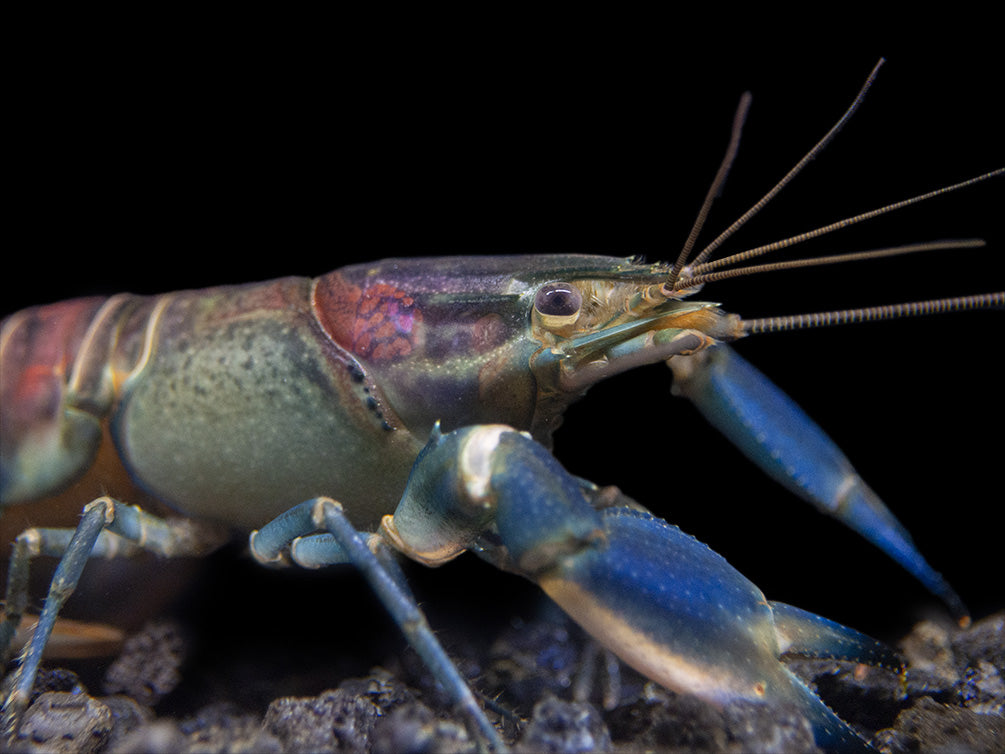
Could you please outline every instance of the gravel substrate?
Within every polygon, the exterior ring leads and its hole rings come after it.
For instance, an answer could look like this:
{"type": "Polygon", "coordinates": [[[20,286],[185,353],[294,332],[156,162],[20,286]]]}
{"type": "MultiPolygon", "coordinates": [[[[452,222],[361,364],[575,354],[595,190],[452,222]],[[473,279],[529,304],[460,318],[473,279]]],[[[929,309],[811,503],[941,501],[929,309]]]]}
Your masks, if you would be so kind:
{"type": "MultiPolygon", "coordinates": [[[[477,750],[466,729],[409,651],[397,652],[384,666],[341,681],[316,696],[282,696],[260,701],[262,687],[249,683],[243,669],[231,668],[202,686],[203,706],[180,715],[177,694],[185,690],[186,641],[177,625],[154,621],[128,641],[119,657],[105,669],[101,689],[87,689],[75,672],[46,670],[38,684],[39,693],[26,714],[14,752],[275,752],[464,752],[477,750]]],[[[492,639],[486,656],[478,657],[483,642],[445,637],[462,670],[490,704],[490,716],[516,751],[545,752],[807,752],[815,749],[808,723],[792,709],[742,703],[719,710],[690,697],[670,693],[616,664],[612,665],[576,629],[550,613],[536,622],[515,621],[492,639]]],[[[815,687],[824,700],[882,752],[1001,752],[1005,744],[1005,613],[996,613],[961,631],[929,621],[920,622],[899,644],[908,663],[907,688],[889,671],[846,663],[792,660],[789,666],[815,687]]]]}

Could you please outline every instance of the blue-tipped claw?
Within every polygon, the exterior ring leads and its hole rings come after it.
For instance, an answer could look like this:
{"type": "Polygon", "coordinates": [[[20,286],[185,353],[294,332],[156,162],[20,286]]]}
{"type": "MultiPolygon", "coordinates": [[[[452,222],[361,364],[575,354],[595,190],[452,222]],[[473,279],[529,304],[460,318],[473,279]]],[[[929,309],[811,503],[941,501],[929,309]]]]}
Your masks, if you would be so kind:
{"type": "Polygon", "coordinates": [[[960,625],[965,626],[970,622],[968,610],[951,585],[926,562],[907,531],[872,489],[867,485],[833,441],[781,390],[728,346],[720,345],[689,357],[672,359],[668,362],[674,372],[674,392],[690,399],[706,418],[767,474],[826,514],[837,518],[885,552],[944,602],[960,625]]]}
{"type": "Polygon", "coordinates": [[[467,428],[442,436],[437,433],[413,471],[408,490],[394,516],[385,518],[381,532],[396,548],[423,562],[439,562],[468,548],[497,565],[530,578],[603,645],[646,676],[674,690],[696,695],[717,706],[740,700],[794,703],[809,718],[817,743],[828,750],[868,750],[869,745],[790,671],[779,658],[786,652],[897,667],[898,657],[882,644],[834,622],[788,606],[767,601],[759,589],[711,549],[622,496],[612,496],[567,473],[546,450],[524,434],[496,425],[467,428]],[[449,545],[444,541],[445,530],[456,538],[449,545]]]}

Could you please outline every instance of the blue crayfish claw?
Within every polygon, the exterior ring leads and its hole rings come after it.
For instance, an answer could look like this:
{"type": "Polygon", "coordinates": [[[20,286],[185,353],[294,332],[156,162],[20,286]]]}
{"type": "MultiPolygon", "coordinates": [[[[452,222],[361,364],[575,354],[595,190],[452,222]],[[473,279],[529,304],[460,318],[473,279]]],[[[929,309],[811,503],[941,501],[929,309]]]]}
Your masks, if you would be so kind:
{"type": "Polygon", "coordinates": [[[614,496],[566,472],[545,449],[526,435],[501,425],[468,427],[442,436],[436,433],[413,470],[408,489],[394,517],[385,517],[383,532],[395,547],[414,558],[434,563],[444,551],[453,556],[468,548],[503,569],[519,573],[534,581],[597,640],[642,674],[676,691],[693,694],[717,706],[739,700],[794,703],[810,721],[817,743],[825,749],[867,750],[868,744],[785,666],[781,659],[783,652],[901,668],[899,657],[883,644],[827,619],[765,598],[760,590],[710,548],[621,495],[614,496]]]}
{"type": "Polygon", "coordinates": [[[902,665],[895,653],[884,645],[849,628],[785,604],[767,601],[761,591],[710,548],[668,523],[645,512],[621,507],[601,511],[605,546],[585,549],[574,557],[561,559],[537,579],[543,590],[593,636],[636,670],[674,690],[695,695],[719,706],[737,700],[794,703],[810,721],[817,743],[825,749],[851,750],[868,749],[867,744],[779,660],[783,653],[839,659],[895,667],[902,665]]]}

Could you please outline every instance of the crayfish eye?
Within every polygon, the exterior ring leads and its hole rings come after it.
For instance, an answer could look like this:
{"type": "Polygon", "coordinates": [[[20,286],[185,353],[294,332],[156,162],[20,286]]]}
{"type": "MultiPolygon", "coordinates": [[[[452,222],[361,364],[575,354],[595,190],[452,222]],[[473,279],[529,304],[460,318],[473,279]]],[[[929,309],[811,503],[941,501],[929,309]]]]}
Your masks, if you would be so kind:
{"type": "Polygon", "coordinates": [[[560,327],[574,323],[578,318],[582,305],[582,295],[576,287],[568,283],[562,282],[553,282],[545,285],[537,292],[534,306],[544,325],[549,328],[560,327]]]}

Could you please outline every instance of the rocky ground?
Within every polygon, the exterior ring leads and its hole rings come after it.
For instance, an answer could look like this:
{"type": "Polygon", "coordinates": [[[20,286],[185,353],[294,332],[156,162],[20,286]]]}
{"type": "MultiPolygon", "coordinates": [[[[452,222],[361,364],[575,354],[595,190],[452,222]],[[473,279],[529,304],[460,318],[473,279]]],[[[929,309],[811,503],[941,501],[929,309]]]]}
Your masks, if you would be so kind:
{"type": "MultiPolygon", "coordinates": [[[[12,751],[21,752],[367,752],[464,752],[477,750],[463,725],[425,675],[414,654],[398,649],[384,665],[336,682],[317,695],[267,695],[288,687],[272,666],[245,661],[246,667],[220,665],[185,691],[194,652],[178,623],[157,621],[131,637],[116,660],[93,682],[67,670],[46,670],[12,751]],[[191,701],[178,702],[182,691],[191,701]]],[[[609,662],[576,629],[550,612],[531,622],[515,620],[487,641],[484,633],[467,641],[448,630],[441,635],[474,687],[489,700],[490,713],[516,751],[577,752],[803,752],[815,750],[807,722],[792,710],[743,703],[718,710],[689,697],[672,694],[609,662]]],[[[909,666],[905,691],[895,673],[846,663],[791,661],[790,667],[814,685],[821,697],[883,752],[999,752],[1005,749],[1005,613],[996,613],[963,631],[924,620],[899,643],[909,666]]]]}

